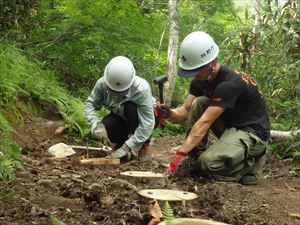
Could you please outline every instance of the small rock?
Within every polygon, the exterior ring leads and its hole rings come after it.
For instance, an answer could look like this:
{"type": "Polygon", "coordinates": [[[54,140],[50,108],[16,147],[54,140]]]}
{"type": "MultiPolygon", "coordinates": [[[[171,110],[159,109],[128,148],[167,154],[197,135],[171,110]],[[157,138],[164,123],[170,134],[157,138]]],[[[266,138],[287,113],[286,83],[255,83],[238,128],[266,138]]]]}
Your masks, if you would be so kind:
{"type": "Polygon", "coordinates": [[[296,176],[298,174],[296,172],[292,170],[293,171],[290,171],[288,172],[289,176],[296,176]]]}
{"type": "Polygon", "coordinates": [[[43,185],[50,185],[52,182],[52,180],[48,179],[41,179],[37,181],[38,184],[43,185]]]}
{"type": "Polygon", "coordinates": [[[52,172],[54,174],[61,174],[62,173],[61,170],[55,169],[53,169],[52,172]]]}
{"type": "Polygon", "coordinates": [[[89,185],[88,189],[91,189],[89,190],[100,188],[100,190],[103,186],[97,183],[91,183],[93,184],[89,185]]]}
{"type": "Polygon", "coordinates": [[[126,188],[127,190],[131,190],[136,191],[139,189],[136,186],[125,180],[121,179],[118,179],[114,180],[111,184],[111,186],[117,188],[121,189],[126,188]]]}

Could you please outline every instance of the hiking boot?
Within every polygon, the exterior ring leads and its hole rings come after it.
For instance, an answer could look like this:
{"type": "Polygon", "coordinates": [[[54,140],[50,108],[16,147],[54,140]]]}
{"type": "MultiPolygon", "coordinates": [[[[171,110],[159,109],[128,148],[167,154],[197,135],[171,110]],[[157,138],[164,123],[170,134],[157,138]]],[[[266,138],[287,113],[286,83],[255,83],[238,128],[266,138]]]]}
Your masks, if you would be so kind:
{"type": "Polygon", "coordinates": [[[110,148],[111,146],[111,150],[112,152],[117,150],[118,148],[117,147],[117,143],[111,143],[110,148]]]}
{"type": "Polygon", "coordinates": [[[266,156],[265,154],[259,157],[255,158],[255,160],[252,171],[247,174],[243,176],[239,179],[239,183],[243,184],[244,185],[250,185],[257,184],[259,180],[260,180],[262,176],[263,166],[265,165],[266,161],[266,156]]]}
{"type": "Polygon", "coordinates": [[[240,178],[238,182],[244,185],[253,185],[258,183],[258,178],[254,175],[249,175],[248,174],[244,175],[244,176],[240,178]]]}
{"type": "Polygon", "coordinates": [[[145,143],[138,152],[138,158],[137,158],[139,162],[144,163],[152,161],[152,157],[149,151],[149,147],[150,145],[149,143],[145,143]]]}

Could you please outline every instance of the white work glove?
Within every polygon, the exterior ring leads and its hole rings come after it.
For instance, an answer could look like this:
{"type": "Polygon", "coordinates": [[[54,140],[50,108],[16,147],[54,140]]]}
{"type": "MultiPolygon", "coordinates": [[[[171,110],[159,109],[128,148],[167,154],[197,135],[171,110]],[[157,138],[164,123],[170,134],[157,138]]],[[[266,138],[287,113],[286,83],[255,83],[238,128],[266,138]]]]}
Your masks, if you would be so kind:
{"type": "Polygon", "coordinates": [[[99,140],[104,144],[106,145],[109,144],[109,140],[108,137],[107,132],[103,123],[98,123],[96,127],[93,132],[93,136],[99,140]]]}
{"type": "Polygon", "coordinates": [[[114,158],[125,159],[129,161],[132,157],[132,153],[130,148],[124,143],[120,148],[110,154],[111,155],[106,156],[106,158],[114,158]]]}

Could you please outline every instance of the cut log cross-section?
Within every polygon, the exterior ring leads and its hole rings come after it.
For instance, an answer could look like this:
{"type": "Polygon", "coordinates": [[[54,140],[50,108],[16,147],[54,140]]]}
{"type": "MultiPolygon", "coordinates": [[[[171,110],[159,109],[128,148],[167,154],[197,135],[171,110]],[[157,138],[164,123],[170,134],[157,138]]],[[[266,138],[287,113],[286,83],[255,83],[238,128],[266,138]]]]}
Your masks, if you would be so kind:
{"type": "Polygon", "coordinates": [[[139,195],[152,199],[166,201],[181,201],[184,207],[186,206],[186,201],[191,200],[198,198],[197,194],[189,192],[183,191],[174,190],[164,189],[145,189],[138,192],[139,195]]]}
{"type": "Polygon", "coordinates": [[[154,180],[157,182],[158,179],[163,182],[162,183],[164,186],[167,182],[167,177],[165,174],[152,172],[153,171],[125,171],[120,173],[121,175],[127,177],[132,180],[133,180],[134,183],[137,183],[141,181],[146,179],[150,181],[150,180],[154,180]]]}

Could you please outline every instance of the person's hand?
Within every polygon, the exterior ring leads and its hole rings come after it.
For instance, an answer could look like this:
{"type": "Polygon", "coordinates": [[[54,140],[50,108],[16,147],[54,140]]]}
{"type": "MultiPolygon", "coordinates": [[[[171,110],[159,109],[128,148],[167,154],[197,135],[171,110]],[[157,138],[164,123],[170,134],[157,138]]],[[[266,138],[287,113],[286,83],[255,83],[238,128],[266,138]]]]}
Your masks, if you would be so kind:
{"type": "Polygon", "coordinates": [[[99,140],[104,144],[109,144],[109,140],[108,137],[107,132],[103,123],[98,123],[96,127],[93,132],[93,136],[99,140]]]}
{"type": "Polygon", "coordinates": [[[131,149],[124,143],[120,148],[110,154],[111,155],[106,156],[106,158],[120,158],[118,159],[125,158],[126,160],[130,160],[132,157],[131,149]]]}
{"type": "Polygon", "coordinates": [[[169,105],[165,104],[160,104],[159,107],[160,112],[163,117],[165,118],[169,118],[171,114],[171,110],[169,105]]]}
{"type": "Polygon", "coordinates": [[[169,166],[166,170],[166,172],[170,173],[174,171],[179,163],[181,163],[179,162],[187,156],[187,153],[177,151],[174,157],[173,158],[173,159],[169,165],[169,166]]]}

